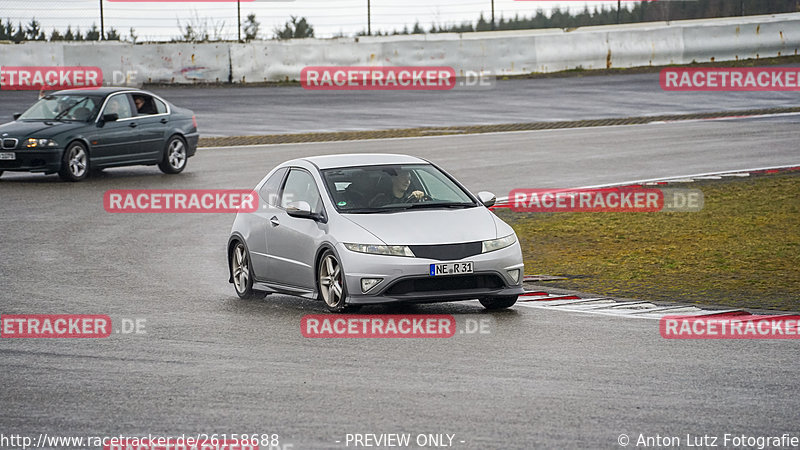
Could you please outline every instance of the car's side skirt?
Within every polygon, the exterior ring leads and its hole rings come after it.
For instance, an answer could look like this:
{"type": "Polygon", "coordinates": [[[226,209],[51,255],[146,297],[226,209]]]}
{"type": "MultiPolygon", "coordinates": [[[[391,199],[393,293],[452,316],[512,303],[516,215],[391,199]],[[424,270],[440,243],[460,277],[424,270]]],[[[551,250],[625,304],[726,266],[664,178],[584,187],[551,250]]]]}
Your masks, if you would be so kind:
{"type": "Polygon", "coordinates": [[[318,298],[316,290],[293,286],[272,282],[255,281],[253,285],[253,289],[272,293],[277,293],[297,296],[305,298],[314,299],[318,298]]]}

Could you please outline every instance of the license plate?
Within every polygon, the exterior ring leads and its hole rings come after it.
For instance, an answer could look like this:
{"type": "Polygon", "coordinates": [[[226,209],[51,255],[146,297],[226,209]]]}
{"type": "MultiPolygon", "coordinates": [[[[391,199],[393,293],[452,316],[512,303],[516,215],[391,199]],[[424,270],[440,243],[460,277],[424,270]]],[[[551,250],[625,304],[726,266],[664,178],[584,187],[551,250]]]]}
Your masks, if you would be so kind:
{"type": "Polygon", "coordinates": [[[430,276],[437,276],[456,275],[473,273],[473,262],[468,261],[466,262],[443,263],[435,264],[430,264],[430,276]]]}
{"type": "Polygon", "coordinates": [[[14,152],[3,152],[1,153],[0,154],[0,160],[14,160],[16,159],[15,154],[14,152]]]}

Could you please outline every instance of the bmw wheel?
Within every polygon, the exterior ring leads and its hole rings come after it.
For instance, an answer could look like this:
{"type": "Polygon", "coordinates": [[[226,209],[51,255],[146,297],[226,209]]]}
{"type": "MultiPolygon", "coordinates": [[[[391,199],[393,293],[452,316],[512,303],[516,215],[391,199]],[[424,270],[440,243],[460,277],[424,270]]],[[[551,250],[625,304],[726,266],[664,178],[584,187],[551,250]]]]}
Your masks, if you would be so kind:
{"type": "Polygon", "coordinates": [[[519,296],[502,296],[500,297],[491,297],[483,298],[479,300],[484,307],[489,310],[496,310],[509,308],[515,304],[519,296]]]}
{"type": "Polygon", "coordinates": [[[89,155],[86,146],[79,142],[72,142],[63,153],[61,167],[57,173],[62,180],[75,182],[85,179],[89,172],[89,155]]]}
{"type": "Polygon", "coordinates": [[[185,141],[181,137],[176,135],[171,137],[165,149],[165,152],[162,160],[158,165],[159,169],[166,174],[176,174],[183,171],[187,162],[187,154],[185,141]]]}
{"type": "Polygon", "coordinates": [[[243,243],[237,242],[229,257],[233,282],[237,295],[243,299],[251,298],[254,296],[253,285],[253,279],[249,255],[246,248],[243,243]]]}

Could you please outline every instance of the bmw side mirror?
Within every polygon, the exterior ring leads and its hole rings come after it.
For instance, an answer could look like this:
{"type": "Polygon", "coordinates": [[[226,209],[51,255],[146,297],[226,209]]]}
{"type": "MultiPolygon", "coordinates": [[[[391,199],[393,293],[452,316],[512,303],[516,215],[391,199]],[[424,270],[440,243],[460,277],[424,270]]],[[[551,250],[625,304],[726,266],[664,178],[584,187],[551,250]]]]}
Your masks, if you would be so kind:
{"type": "Polygon", "coordinates": [[[13,117],[13,121],[14,119],[15,121],[19,119],[19,117],[23,114],[19,113],[14,113],[12,117],[13,117]]]}
{"type": "Polygon", "coordinates": [[[494,194],[484,191],[482,191],[478,193],[478,198],[484,206],[489,207],[493,206],[496,202],[496,198],[494,194]]]}
{"type": "Polygon", "coordinates": [[[315,218],[315,215],[312,213],[310,205],[304,201],[300,201],[296,202],[292,202],[287,205],[286,210],[288,215],[293,217],[302,218],[315,218]]]}
{"type": "Polygon", "coordinates": [[[119,118],[118,114],[114,113],[110,113],[112,114],[106,114],[102,116],[102,121],[105,122],[113,122],[118,120],[119,118]]]}

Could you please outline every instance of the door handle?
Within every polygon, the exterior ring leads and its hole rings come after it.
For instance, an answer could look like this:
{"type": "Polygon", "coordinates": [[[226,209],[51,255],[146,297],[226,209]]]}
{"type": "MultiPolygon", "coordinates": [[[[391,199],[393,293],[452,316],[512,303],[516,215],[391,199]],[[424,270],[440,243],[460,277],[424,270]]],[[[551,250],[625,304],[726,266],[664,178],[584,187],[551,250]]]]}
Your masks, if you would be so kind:
{"type": "Polygon", "coordinates": [[[163,118],[159,121],[163,124],[166,124],[168,121],[168,119],[164,118],[163,118]]]}
{"type": "Polygon", "coordinates": [[[275,216],[273,216],[270,220],[271,224],[274,226],[279,226],[279,221],[277,217],[275,216]]]}
{"type": "Polygon", "coordinates": [[[135,123],[131,123],[130,122],[129,127],[133,128],[137,127],[137,124],[135,123]]]}

